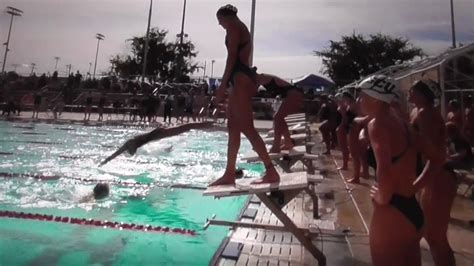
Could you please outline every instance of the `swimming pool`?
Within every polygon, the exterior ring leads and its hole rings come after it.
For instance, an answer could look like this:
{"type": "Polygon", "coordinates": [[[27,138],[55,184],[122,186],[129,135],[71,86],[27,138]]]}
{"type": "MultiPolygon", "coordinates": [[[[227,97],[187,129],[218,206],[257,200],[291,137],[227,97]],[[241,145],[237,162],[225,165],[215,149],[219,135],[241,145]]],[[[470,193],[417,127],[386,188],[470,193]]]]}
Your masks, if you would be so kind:
{"type": "MultiPolygon", "coordinates": [[[[245,197],[215,200],[211,197],[202,197],[202,190],[170,188],[172,184],[185,184],[195,187],[203,187],[222,173],[225,166],[227,144],[226,133],[217,131],[193,131],[174,137],[152,143],[138,150],[137,155],[132,157],[120,156],[101,168],[96,165],[129,137],[144,131],[139,129],[112,127],[90,127],[75,125],[35,124],[0,122],[0,210],[109,221],[192,230],[196,232],[197,236],[139,230],[121,230],[95,226],[22,219],[0,218],[0,265],[207,265],[227,232],[227,228],[211,227],[203,232],[202,226],[207,218],[214,214],[220,219],[235,220],[246,201],[245,197]],[[110,196],[103,201],[79,203],[80,199],[90,192],[97,182],[85,182],[88,180],[102,180],[112,183],[110,196]],[[156,185],[151,187],[139,185],[126,186],[122,182],[156,185]]],[[[260,165],[239,164],[249,175],[258,175],[264,168],[260,165]]],[[[248,142],[242,141],[241,154],[251,149],[248,142]]]]}

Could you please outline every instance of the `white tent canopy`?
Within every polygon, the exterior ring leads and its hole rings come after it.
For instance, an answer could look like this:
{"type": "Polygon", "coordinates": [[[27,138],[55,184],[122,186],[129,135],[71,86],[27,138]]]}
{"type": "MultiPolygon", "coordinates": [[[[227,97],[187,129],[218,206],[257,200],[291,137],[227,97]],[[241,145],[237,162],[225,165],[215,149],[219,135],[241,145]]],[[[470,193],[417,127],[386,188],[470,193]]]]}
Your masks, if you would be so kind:
{"type": "MultiPolygon", "coordinates": [[[[391,77],[398,81],[403,92],[407,93],[411,85],[415,80],[424,79],[430,79],[438,82],[442,90],[441,103],[441,107],[444,115],[445,111],[446,102],[454,98],[459,99],[461,103],[465,96],[469,94],[474,94],[474,43],[473,43],[454,49],[450,49],[443,53],[437,56],[425,58],[421,60],[402,64],[394,65],[373,73],[374,74],[383,74],[391,77]]],[[[362,80],[346,85],[343,89],[353,87],[362,80]]]]}

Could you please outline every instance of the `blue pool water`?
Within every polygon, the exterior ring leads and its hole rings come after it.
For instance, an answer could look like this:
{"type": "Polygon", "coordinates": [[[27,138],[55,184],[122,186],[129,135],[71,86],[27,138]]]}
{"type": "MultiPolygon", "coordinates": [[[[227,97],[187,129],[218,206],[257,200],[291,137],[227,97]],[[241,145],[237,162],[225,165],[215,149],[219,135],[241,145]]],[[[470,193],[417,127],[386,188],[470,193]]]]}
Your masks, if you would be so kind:
{"type": "MultiPolygon", "coordinates": [[[[140,129],[109,127],[89,127],[74,125],[28,124],[22,123],[0,122],[0,172],[61,177],[57,180],[48,181],[25,177],[0,177],[0,210],[46,214],[71,217],[191,229],[197,232],[198,236],[189,236],[151,232],[108,229],[97,227],[20,219],[0,218],[0,265],[207,265],[228,231],[222,227],[211,227],[203,232],[202,227],[207,218],[214,214],[220,219],[235,220],[245,203],[246,197],[236,197],[217,200],[210,197],[202,197],[202,190],[166,188],[174,183],[203,187],[223,173],[226,158],[227,140],[226,133],[218,131],[191,131],[182,135],[154,142],[141,148],[134,157],[120,156],[103,167],[97,167],[98,163],[110,154],[128,138],[145,131],[140,129]],[[110,196],[106,199],[95,202],[79,202],[91,192],[95,182],[84,182],[77,179],[136,182],[159,185],[151,188],[112,185],[110,196]]],[[[241,164],[249,175],[259,175],[264,168],[260,165],[241,164]]],[[[241,155],[251,150],[249,143],[242,140],[241,155]]]]}

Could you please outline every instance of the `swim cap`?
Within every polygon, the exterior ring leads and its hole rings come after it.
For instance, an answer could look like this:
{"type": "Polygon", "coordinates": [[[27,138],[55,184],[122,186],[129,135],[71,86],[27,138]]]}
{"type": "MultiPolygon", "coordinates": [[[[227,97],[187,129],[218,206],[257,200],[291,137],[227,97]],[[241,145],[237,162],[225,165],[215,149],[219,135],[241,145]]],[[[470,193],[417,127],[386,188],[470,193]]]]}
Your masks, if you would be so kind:
{"type": "Polygon", "coordinates": [[[448,104],[449,106],[455,110],[459,110],[461,106],[460,106],[459,102],[455,99],[451,100],[450,100],[448,104]]]}
{"type": "Polygon", "coordinates": [[[396,91],[399,89],[394,79],[384,75],[375,75],[367,78],[360,82],[357,87],[361,89],[361,91],[373,98],[387,103],[391,103],[397,96],[396,91]]]}
{"type": "Polygon", "coordinates": [[[100,183],[96,185],[93,190],[94,198],[97,199],[101,199],[107,197],[109,194],[109,188],[108,184],[104,183],[100,183]]]}
{"type": "Polygon", "coordinates": [[[401,103],[406,101],[406,96],[401,90],[397,89],[396,88],[393,92],[395,96],[393,100],[394,102],[401,103]]]}
{"type": "Polygon", "coordinates": [[[432,103],[434,103],[436,99],[440,97],[441,95],[441,90],[437,82],[434,81],[430,79],[426,79],[422,80],[417,80],[413,83],[412,88],[415,89],[421,93],[426,98],[432,103]]]}
{"type": "Polygon", "coordinates": [[[238,10],[235,6],[228,4],[219,8],[216,14],[218,16],[236,16],[238,12],[238,10]]]}

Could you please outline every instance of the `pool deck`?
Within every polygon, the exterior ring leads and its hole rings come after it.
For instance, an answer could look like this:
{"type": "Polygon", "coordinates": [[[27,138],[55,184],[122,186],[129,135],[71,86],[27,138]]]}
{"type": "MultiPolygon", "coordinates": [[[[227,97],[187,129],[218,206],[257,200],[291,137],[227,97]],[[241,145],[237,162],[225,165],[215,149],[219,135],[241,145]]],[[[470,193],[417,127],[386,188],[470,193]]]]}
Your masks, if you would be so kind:
{"type": "MultiPolygon", "coordinates": [[[[308,194],[303,192],[282,209],[299,227],[308,228],[317,224],[324,232],[313,238],[313,243],[326,255],[327,265],[371,265],[368,231],[373,210],[369,190],[374,183],[373,179],[368,180],[362,179],[360,185],[349,184],[344,180],[349,179],[350,171],[341,171],[337,170],[341,162],[341,152],[332,150],[332,155],[323,157],[317,164],[324,178],[324,182],[316,187],[316,192],[319,198],[319,207],[320,219],[312,219],[312,201],[308,194]]],[[[317,261],[302,246],[296,238],[289,233],[260,229],[236,228],[230,228],[229,237],[226,242],[240,243],[244,244],[237,259],[222,258],[222,249],[217,252],[212,263],[216,265],[317,265],[317,261]]],[[[471,242],[474,237],[474,228],[468,226],[467,221],[474,218],[474,202],[461,195],[467,187],[460,185],[459,192],[452,209],[452,217],[448,233],[450,243],[455,253],[457,265],[474,265],[474,247],[471,242]]],[[[250,202],[246,209],[256,209],[255,218],[240,217],[240,222],[250,222],[274,225],[281,225],[279,220],[264,205],[257,202],[250,202]]],[[[422,239],[422,265],[434,265],[427,243],[422,239]]],[[[318,154],[323,150],[320,140],[320,135],[314,135],[313,140],[316,144],[312,152],[318,154]]],[[[295,171],[303,171],[302,164],[297,164],[291,169],[295,171]]]]}
{"type": "MultiPolygon", "coordinates": [[[[341,153],[334,149],[331,156],[322,157],[317,163],[325,180],[323,184],[316,186],[316,192],[319,198],[319,207],[320,219],[312,219],[312,201],[308,194],[301,193],[282,209],[298,226],[307,228],[316,225],[325,232],[313,238],[313,242],[326,256],[328,265],[371,265],[368,232],[373,211],[369,191],[375,180],[361,179],[361,185],[350,184],[345,181],[350,176],[350,171],[340,171],[336,169],[341,163],[341,153]]],[[[243,244],[240,254],[237,258],[228,259],[221,257],[223,249],[217,250],[212,263],[218,265],[317,265],[316,260],[308,253],[291,233],[260,229],[238,228],[230,228],[228,236],[222,247],[228,242],[239,243],[243,244]]],[[[457,265],[474,265],[474,247],[471,242],[474,237],[474,228],[466,222],[474,218],[474,201],[462,196],[466,188],[464,184],[459,186],[459,192],[452,209],[448,237],[456,257],[457,265]]],[[[41,112],[38,120],[31,119],[31,112],[24,112],[19,116],[11,116],[7,118],[0,116],[0,120],[27,122],[36,122],[70,124],[97,126],[105,125],[153,127],[159,124],[153,124],[123,121],[122,115],[118,116],[113,115],[112,119],[101,123],[97,123],[97,114],[91,115],[94,120],[84,123],[82,113],[64,113],[56,121],[41,112]]],[[[242,213],[249,209],[254,217],[241,216],[240,221],[276,225],[282,224],[265,206],[253,197],[242,213]]],[[[428,245],[421,240],[423,265],[433,265],[428,245]]],[[[272,128],[272,121],[255,120],[255,127],[263,132],[272,128]]],[[[323,148],[320,143],[320,135],[316,134],[312,139],[316,144],[313,148],[313,153],[319,154],[323,148]]],[[[300,162],[293,166],[292,171],[303,171],[303,166],[300,162]]],[[[157,120],[162,122],[162,117],[157,120]]]]}

